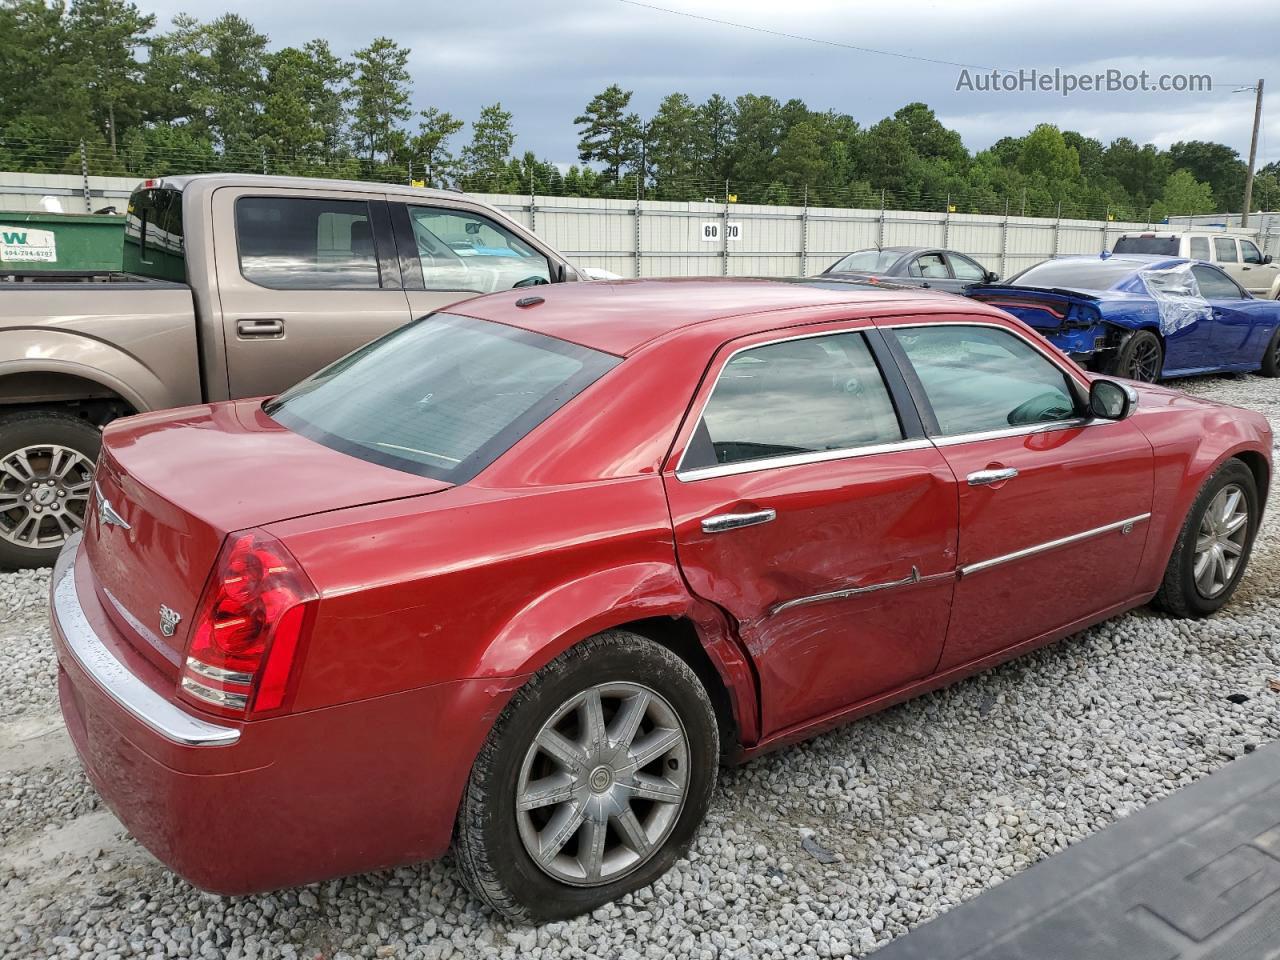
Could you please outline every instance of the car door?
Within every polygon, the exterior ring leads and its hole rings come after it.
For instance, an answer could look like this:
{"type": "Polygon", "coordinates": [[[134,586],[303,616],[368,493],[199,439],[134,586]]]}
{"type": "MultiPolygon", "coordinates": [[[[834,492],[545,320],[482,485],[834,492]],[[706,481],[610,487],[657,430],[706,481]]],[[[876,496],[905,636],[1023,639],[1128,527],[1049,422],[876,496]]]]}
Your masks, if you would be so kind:
{"type": "Polygon", "coordinates": [[[278,393],[337,358],[410,320],[409,305],[401,284],[385,202],[380,195],[349,191],[226,187],[213,193],[214,251],[229,393],[232,398],[278,393]]]}
{"type": "Polygon", "coordinates": [[[1201,365],[1207,367],[1227,367],[1254,360],[1261,355],[1263,345],[1257,343],[1256,316],[1246,305],[1254,302],[1236,282],[1215,266],[1198,263],[1191,267],[1202,297],[1209,302],[1212,310],[1212,319],[1207,339],[1202,345],[1201,365]]]}
{"type": "Polygon", "coordinates": [[[546,285],[557,277],[556,264],[546,252],[496,220],[471,207],[435,201],[427,204],[393,202],[391,211],[406,291],[415,317],[463,299],[514,288],[546,285]]]}
{"type": "Polygon", "coordinates": [[[915,257],[911,262],[908,269],[909,276],[920,279],[922,287],[953,291],[959,289],[945,258],[941,251],[929,251],[915,257]]]}
{"type": "Polygon", "coordinates": [[[926,429],[956,476],[959,493],[958,577],[941,670],[976,661],[1133,600],[1134,578],[1146,542],[1153,490],[1153,451],[1144,434],[1130,421],[1095,423],[1083,417],[1084,382],[1040,345],[1013,327],[975,318],[971,321],[922,323],[898,322],[884,328],[920,406],[926,429]]]}
{"type": "Polygon", "coordinates": [[[1236,277],[1243,287],[1256,297],[1271,297],[1277,277],[1280,277],[1280,264],[1273,262],[1267,263],[1264,256],[1255,243],[1245,238],[1239,238],[1238,242],[1241,256],[1240,275],[1236,277]]]}
{"type": "Polygon", "coordinates": [[[955,568],[956,498],[953,476],[940,452],[925,437],[895,367],[886,381],[880,336],[866,324],[763,334],[725,345],[714,360],[664,472],[679,562],[692,591],[724,610],[734,621],[759,675],[763,732],[766,736],[823,716],[932,673],[944,641],[955,568]]]}
{"type": "Polygon", "coordinates": [[[1238,281],[1243,281],[1239,252],[1236,238],[1229,236],[1216,236],[1211,238],[1213,254],[1212,261],[1218,266],[1229,276],[1238,281]]]}

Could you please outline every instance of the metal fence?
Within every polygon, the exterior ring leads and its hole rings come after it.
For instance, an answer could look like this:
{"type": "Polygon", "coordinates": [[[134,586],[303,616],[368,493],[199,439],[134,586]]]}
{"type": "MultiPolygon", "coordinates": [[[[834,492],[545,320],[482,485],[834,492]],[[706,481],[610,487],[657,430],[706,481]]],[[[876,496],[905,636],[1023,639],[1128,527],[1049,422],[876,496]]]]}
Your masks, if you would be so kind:
{"type": "MultiPolygon", "coordinates": [[[[967,253],[1004,277],[1052,256],[1096,253],[1109,249],[1121,233],[1155,228],[1151,223],[938,212],[908,211],[885,209],[758,205],[727,202],[679,202],[553,197],[535,195],[475,194],[525,224],[577,264],[605,269],[626,277],[720,275],[745,276],[805,275],[820,272],[845,253],[866,247],[904,245],[945,247],[967,253]]],[[[0,210],[41,210],[49,197],[66,212],[91,212],[113,205],[121,213],[136,178],[0,173],[0,210]]],[[[1263,217],[1259,245],[1280,259],[1280,217],[1263,217]]]]}

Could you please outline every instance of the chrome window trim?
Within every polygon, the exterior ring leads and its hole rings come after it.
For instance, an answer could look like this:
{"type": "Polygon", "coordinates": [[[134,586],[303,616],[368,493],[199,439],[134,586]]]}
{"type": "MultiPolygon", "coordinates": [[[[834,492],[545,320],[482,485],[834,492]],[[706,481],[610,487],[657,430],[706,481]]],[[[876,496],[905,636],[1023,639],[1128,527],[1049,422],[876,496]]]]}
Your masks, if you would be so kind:
{"type": "Polygon", "coordinates": [[[1071,429],[1099,426],[1120,422],[1105,419],[1077,417],[1069,420],[1055,421],[988,431],[983,431],[933,438],[933,443],[937,446],[941,447],[988,440],[1061,431],[1071,429]]]}
{"type": "MultiPolygon", "coordinates": [[[[765,458],[731,464],[721,464],[684,470],[683,465],[689,449],[687,443],[675,470],[675,477],[684,483],[721,476],[727,476],[773,468],[834,460],[877,453],[894,452],[900,449],[919,449],[930,444],[922,438],[918,440],[904,439],[885,443],[765,458]]],[[[750,344],[736,349],[726,357],[716,373],[715,380],[701,405],[695,418],[690,421],[696,430],[727,366],[741,353],[781,343],[855,333],[864,335],[866,330],[877,329],[870,318],[857,318],[863,320],[863,326],[798,334],[750,344]]],[[[898,410],[889,386],[881,374],[881,381],[897,416],[898,410]]]]}
{"type": "MultiPolygon", "coordinates": [[[[132,716],[166,739],[187,746],[224,746],[236,743],[240,736],[240,729],[212,724],[191,715],[152,689],[126,667],[107,647],[88,622],[78,597],[74,577],[74,563],[68,562],[53,591],[53,614],[70,653],[79,665],[101,690],[132,716]]],[[[71,540],[63,552],[64,557],[69,550],[73,557],[80,540],[71,540]]]]}
{"type": "Polygon", "coordinates": [[[926,437],[909,440],[824,451],[765,458],[729,464],[722,464],[684,471],[677,469],[676,478],[683,482],[691,482],[715,477],[732,476],[761,470],[856,458],[865,456],[928,448],[933,445],[926,437]]]}
{"type": "Polygon", "coordinates": [[[957,571],[958,577],[965,577],[1007,563],[1033,556],[1117,530],[1124,530],[1127,534],[1137,523],[1149,520],[1152,513],[1147,512],[1102,526],[1038,544],[1016,551],[985,560],[962,566],[957,571]]]}
{"type": "Polygon", "coordinates": [[[771,617],[790,609],[828,601],[841,599],[924,583],[956,578],[956,570],[922,576],[917,567],[913,565],[911,574],[903,579],[809,595],[782,602],[772,607],[766,616],[771,617]]]}

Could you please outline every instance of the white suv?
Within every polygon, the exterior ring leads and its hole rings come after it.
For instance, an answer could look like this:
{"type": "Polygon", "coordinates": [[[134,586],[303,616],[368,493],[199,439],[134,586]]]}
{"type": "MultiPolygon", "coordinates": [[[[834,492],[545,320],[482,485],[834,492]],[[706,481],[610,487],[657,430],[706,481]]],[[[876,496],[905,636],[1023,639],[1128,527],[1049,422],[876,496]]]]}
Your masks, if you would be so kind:
{"type": "Polygon", "coordinates": [[[1219,266],[1254,296],[1269,299],[1280,299],[1280,264],[1273,263],[1270,255],[1261,252],[1254,240],[1244,236],[1219,232],[1172,232],[1149,232],[1121,235],[1114,244],[1113,253],[1151,254],[1205,261],[1219,266]]]}

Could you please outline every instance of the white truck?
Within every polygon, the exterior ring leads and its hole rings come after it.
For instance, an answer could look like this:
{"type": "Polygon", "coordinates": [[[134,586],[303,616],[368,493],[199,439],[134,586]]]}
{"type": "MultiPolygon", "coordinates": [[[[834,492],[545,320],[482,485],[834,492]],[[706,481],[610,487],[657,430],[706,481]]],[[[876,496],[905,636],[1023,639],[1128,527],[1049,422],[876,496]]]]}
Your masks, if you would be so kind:
{"type": "Polygon", "coordinates": [[[1123,234],[1115,241],[1113,253],[1148,254],[1205,261],[1217,265],[1255,297],[1267,299],[1280,299],[1280,264],[1274,263],[1272,256],[1261,251],[1253,235],[1227,231],[1167,230],[1123,234]]]}

